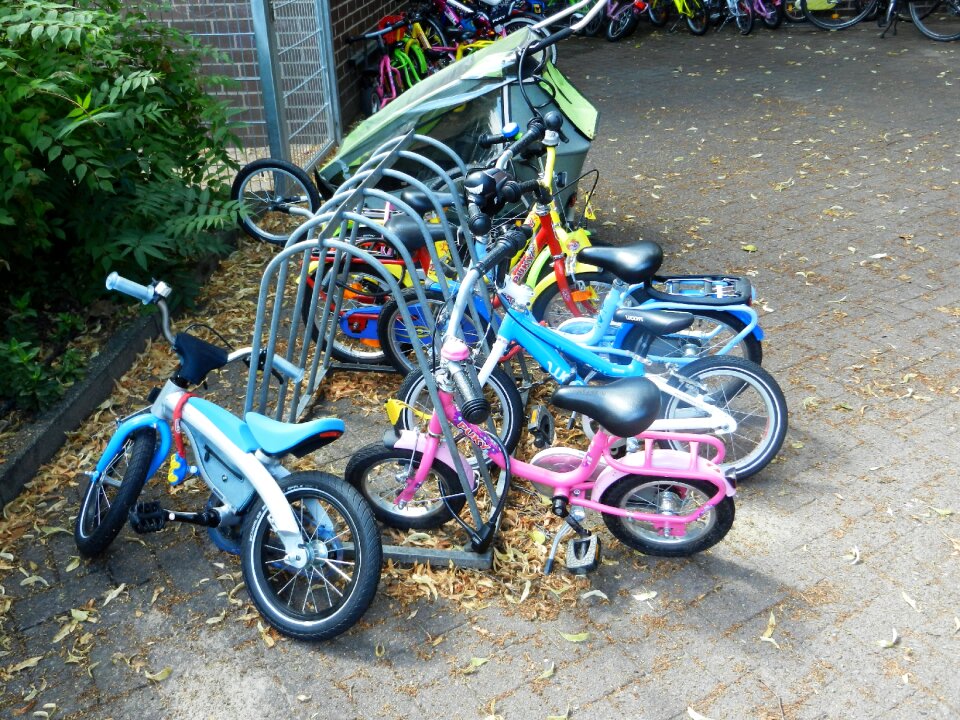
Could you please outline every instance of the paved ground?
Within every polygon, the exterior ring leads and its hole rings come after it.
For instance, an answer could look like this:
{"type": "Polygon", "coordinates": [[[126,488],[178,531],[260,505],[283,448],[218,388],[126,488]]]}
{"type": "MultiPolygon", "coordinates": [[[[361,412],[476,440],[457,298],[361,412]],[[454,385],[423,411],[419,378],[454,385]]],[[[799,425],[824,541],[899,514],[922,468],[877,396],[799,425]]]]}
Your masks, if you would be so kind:
{"type": "MultiPolygon", "coordinates": [[[[68,534],[30,531],[6,551],[4,589],[12,603],[6,620],[3,709],[8,716],[180,718],[225,717],[411,718],[688,718],[791,720],[822,718],[955,718],[960,716],[960,530],[958,361],[960,156],[959,47],[931,43],[903,24],[899,36],[880,41],[872,25],[835,35],[799,26],[742,38],[729,29],[705,38],[640,31],[630,42],[573,41],[564,48],[562,65],[602,112],[601,133],[589,159],[602,170],[602,233],[610,238],[661,240],[673,272],[721,269],[750,273],[762,295],[765,365],[781,380],[791,408],[791,428],[781,459],[741,489],[734,529],[716,549],[689,561],[656,561],[627,553],[609,539],[611,563],[558,598],[533,577],[529,604],[511,605],[497,592],[485,603],[455,600],[463,574],[438,573],[439,600],[397,601],[409,584],[386,583],[362,626],[322,647],[266,642],[228,601],[240,568],[183,530],[138,541],[126,533],[106,562],[67,570],[75,550],[68,534]],[[84,606],[97,611],[62,640],[57,633],[84,606]],[[570,643],[560,633],[590,633],[585,643],[570,643]],[[172,674],[156,683],[146,677],[166,666],[172,674]],[[104,599],[123,582],[125,590],[107,605],[104,599]],[[581,595],[593,587],[610,599],[581,595]]],[[[40,516],[69,515],[74,490],[43,496],[40,516]]],[[[489,585],[505,582],[501,574],[488,573],[489,585]]],[[[353,429],[372,421],[353,415],[353,429]]]]}

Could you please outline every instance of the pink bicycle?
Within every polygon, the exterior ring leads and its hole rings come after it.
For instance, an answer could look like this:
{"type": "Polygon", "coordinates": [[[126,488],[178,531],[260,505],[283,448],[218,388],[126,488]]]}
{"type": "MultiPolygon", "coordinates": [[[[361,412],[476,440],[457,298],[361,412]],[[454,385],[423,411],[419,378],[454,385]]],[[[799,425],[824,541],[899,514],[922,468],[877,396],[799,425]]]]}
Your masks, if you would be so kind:
{"type": "MultiPolygon", "coordinates": [[[[734,521],[734,482],[718,468],[724,453],[722,440],[709,435],[647,431],[660,412],[660,391],[646,378],[627,378],[602,386],[563,386],[555,392],[550,402],[560,409],[581,413],[594,419],[600,426],[586,451],[560,447],[543,450],[528,463],[510,457],[499,438],[482,427],[491,409],[471,376],[471,349],[456,335],[476,283],[492,269],[514,256],[526,241],[522,228],[508,231],[465,276],[449,316],[435,377],[440,410],[453,431],[502,471],[493,515],[478,531],[458,517],[466,501],[457,472],[458,464],[468,478],[476,477],[462,451],[445,444],[440,414],[435,409],[425,433],[409,429],[358,451],[347,465],[346,478],[369,500],[377,518],[399,529],[430,529],[455,519],[467,532],[476,551],[483,551],[491,543],[513,475],[529,480],[543,494],[551,498],[552,512],[566,522],[556,535],[543,571],[549,572],[562,537],[571,532],[577,533],[567,546],[566,566],[580,574],[597,567],[600,551],[599,539],[581,524],[587,510],[600,512],[607,527],[621,542],[647,555],[684,557],[710,548],[726,536],[734,521]],[[686,450],[666,450],[656,446],[663,442],[686,443],[686,450]],[[714,452],[710,459],[699,455],[704,446],[714,452]]],[[[545,408],[537,407],[531,417],[534,439],[540,447],[552,444],[552,422],[545,408]]],[[[477,492],[479,484],[475,478],[470,491],[477,492]]]]}

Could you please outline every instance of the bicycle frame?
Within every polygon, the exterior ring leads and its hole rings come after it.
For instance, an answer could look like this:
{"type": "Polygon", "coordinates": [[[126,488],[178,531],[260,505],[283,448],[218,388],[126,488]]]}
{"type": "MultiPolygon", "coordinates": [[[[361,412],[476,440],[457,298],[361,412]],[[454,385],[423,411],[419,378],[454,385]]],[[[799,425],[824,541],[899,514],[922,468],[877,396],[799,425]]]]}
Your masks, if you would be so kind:
{"type": "MultiPolygon", "coordinates": [[[[611,456],[610,447],[621,439],[599,429],[577,467],[571,471],[558,473],[514,458],[509,459],[509,469],[514,475],[553,489],[553,497],[562,497],[575,506],[640,522],[651,523],[655,528],[682,537],[688,524],[697,520],[725,498],[735,494],[735,488],[716,466],[724,457],[723,443],[716,438],[702,435],[648,431],[636,436],[644,442],[644,452],[630,453],[620,461],[611,456]],[[704,480],[716,486],[717,492],[695,511],[686,515],[667,516],[626,510],[598,502],[607,488],[621,477],[629,474],[640,474],[660,477],[704,480]],[[690,443],[688,452],[656,449],[654,444],[662,439],[690,443]],[[700,444],[706,444],[717,452],[709,461],[699,455],[700,444]]],[[[450,463],[449,451],[443,447],[439,414],[434,411],[425,434],[412,430],[403,431],[395,447],[412,447],[423,454],[419,466],[398,495],[396,502],[401,508],[412,500],[427,478],[435,461],[450,463]]],[[[441,389],[439,393],[443,413],[450,423],[488,456],[501,469],[507,469],[507,461],[498,444],[486,430],[465,420],[454,402],[452,394],[441,389]]]]}

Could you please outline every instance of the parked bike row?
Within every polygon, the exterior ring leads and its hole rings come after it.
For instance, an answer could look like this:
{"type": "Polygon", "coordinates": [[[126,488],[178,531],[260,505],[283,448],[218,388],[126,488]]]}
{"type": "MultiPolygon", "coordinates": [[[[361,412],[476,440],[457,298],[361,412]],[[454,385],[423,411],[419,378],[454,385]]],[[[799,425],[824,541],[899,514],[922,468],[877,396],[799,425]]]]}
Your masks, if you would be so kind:
{"type": "MultiPolygon", "coordinates": [[[[562,562],[573,573],[584,574],[599,566],[602,542],[584,521],[588,511],[598,512],[614,538],[645,555],[683,558],[722,542],[734,523],[737,483],[763,471],[777,456],[787,431],[787,405],[776,379],[762,367],[762,336],[749,279],[722,272],[693,276],[668,273],[662,248],[650,241],[602,245],[583,227],[592,210],[580,166],[595,129],[595,111],[543,58],[553,45],[589,24],[606,5],[582,0],[565,13],[585,12],[574,24],[535,26],[476,51],[473,61],[514,76],[479,90],[464,104],[464,80],[453,65],[441,72],[461,126],[456,137],[468,137],[472,153],[467,160],[442,141],[410,131],[398,136],[386,108],[381,133],[345,140],[337,157],[313,177],[290,163],[265,159],[243,169],[234,186],[246,232],[281,248],[265,270],[251,348],[227,349],[171,329],[165,302],[171,289],[160,281],[146,287],[112,275],[107,287],[157,307],[180,366],[144,409],[122,420],[90,477],[75,526],[76,545],[87,558],[104,552],[126,523],[143,534],[180,521],[205,526],[217,548],[239,555],[249,596],[264,619],[286,636],[306,640],[330,639],[356,624],[375,596],[385,551],[376,521],[396,529],[431,531],[450,524],[463,532],[473,553],[489,552],[515,480],[527,480],[544,498],[556,530],[543,571],[549,574],[567,536],[562,562]],[[329,416],[294,423],[334,362],[339,372],[392,368],[406,377],[386,408],[391,431],[353,454],[342,479],[322,472],[286,470],[285,457],[306,455],[342,436],[345,423],[329,416]],[[138,500],[145,483],[167,461],[172,486],[196,474],[211,488],[206,506],[188,514],[138,500]],[[239,359],[249,364],[247,398],[242,418],[200,396],[207,374],[239,359]],[[590,442],[584,448],[556,444],[555,422],[576,419],[590,442]],[[548,405],[524,403],[533,383],[555,383],[548,405]],[[524,430],[540,450],[531,459],[516,454],[524,430]],[[495,98],[500,115],[488,112],[487,99],[495,98]]],[[[415,127],[438,128],[432,115],[415,127]]]]}
{"type": "MultiPolygon", "coordinates": [[[[358,64],[362,76],[361,109],[367,116],[376,112],[424,78],[447,65],[509,33],[535,25],[569,3],[562,0],[432,0],[428,3],[411,5],[406,11],[381,18],[372,31],[345,39],[347,43],[366,41],[370,46],[358,64]]],[[[826,30],[843,30],[866,20],[876,20],[886,34],[901,18],[912,22],[926,37],[943,42],[960,39],[960,0],[606,0],[603,7],[579,32],[586,36],[603,36],[614,43],[632,35],[643,21],[673,31],[682,25],[695,35],[705,35],[712,26],[720,30],[729,23],[743,34],[749,34],[757,23],[774,30],[784,22],[807,22],[826,30]]]]}

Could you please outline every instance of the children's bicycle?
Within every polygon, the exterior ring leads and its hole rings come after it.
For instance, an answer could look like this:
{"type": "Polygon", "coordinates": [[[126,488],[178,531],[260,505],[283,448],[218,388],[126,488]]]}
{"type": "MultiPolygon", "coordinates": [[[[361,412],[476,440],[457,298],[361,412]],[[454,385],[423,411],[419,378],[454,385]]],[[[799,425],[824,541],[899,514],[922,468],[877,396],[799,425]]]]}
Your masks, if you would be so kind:
{"type": "Polygon", "coordinates": [[[382,563],[380,536],[369,507],[355,489],[340,479],[322,472],[289,472],[281,462],[286,455],[303,456],[338,439],[345,430],[342,420],[326,417],[299,424],[284,423],[250,411],[242,419],[187,389],[203,384],[209,373],[239,359],[258,363],[262,370],[298,382],[303,372],[279,356],[250,358],[250,348],[229,351],[186,333],[172,334],[166,300],[172,290],[162,281],[146,287],[111,273],[106,286],[159,308],[163,333],[180,358],[179,366],[162,388],[152,391],[149,406],[121,420],[89,479],[75,523],[75,539],[80,554],[87,558],[103,554],[127,521],[137,533],[156,532],[175,520],[205,527],[218,548],[241,555],[242,573],[251,599],[265,620],[283,634],[301,640],[324,640],[343,633],[357,622],[375,597],[382,563]],[[199,474],[212,492],[205,508],[196,512],[178,512],[162,508],[159,502],[137,502],[146,481],[156,473],[174,447],[167,480],[172,486],[183,482],[192,474],[199,474]],[[187,445],[192,450],[193,464],[187,463],[187,445]]]}
{"type": "MultiPolygon", "coordinates": [[[[549,572],[562,535],[573,531],[578,536],[567,545],[566,564],[573,572],[584,573],[598,566],[601,542],[581,524],[586,509],[600,512],[608,528],[623,543],[645,554],[672,557],[687,556],[710,548],[724,537],[734,523],[734,482],[719,469],[724,450],[720,440],[702,435],[649,431],[659,414],[660,390],[646,378],[627,378],[603,387],[563,387],[555,392],[551,402],[560,409],[590,414],[601,426],[586,452],[554,447],[535,456],[529,464],[511,457],[500,439],[481,427],[491,410],[470,380],[464,364],[471,362],[471,349],[456,335],[474,285],[485,273],[513,255],[525,241],[522,230],[508,230],[482,261],[468,271],[450,316],[435,376],[441,404],[430,416],[426,434],[410,428],[358,452],[349,462],[345,477],[369,499],[379,520],[397,528],[435,528],[456,517],[466,499],[458,487],[457,464],[466,469],[468,460],[455,449],[444,446],[439,414],[505,473],[503,500],[513,476],[529,479],[551,502],[552,511],[567,523],[556,536],[544,572],[549,572]],[[616,459],[610,449],[629,437],[638,450],[616,459]],[[687,444],[685,450],[659,449],[659,442],[687,444]],[[713,459],[700,456],[701,448],[711,448],[713,459]]],[[[541,437],[538,443],[552,444],[552,437],[541,437]]]]}

